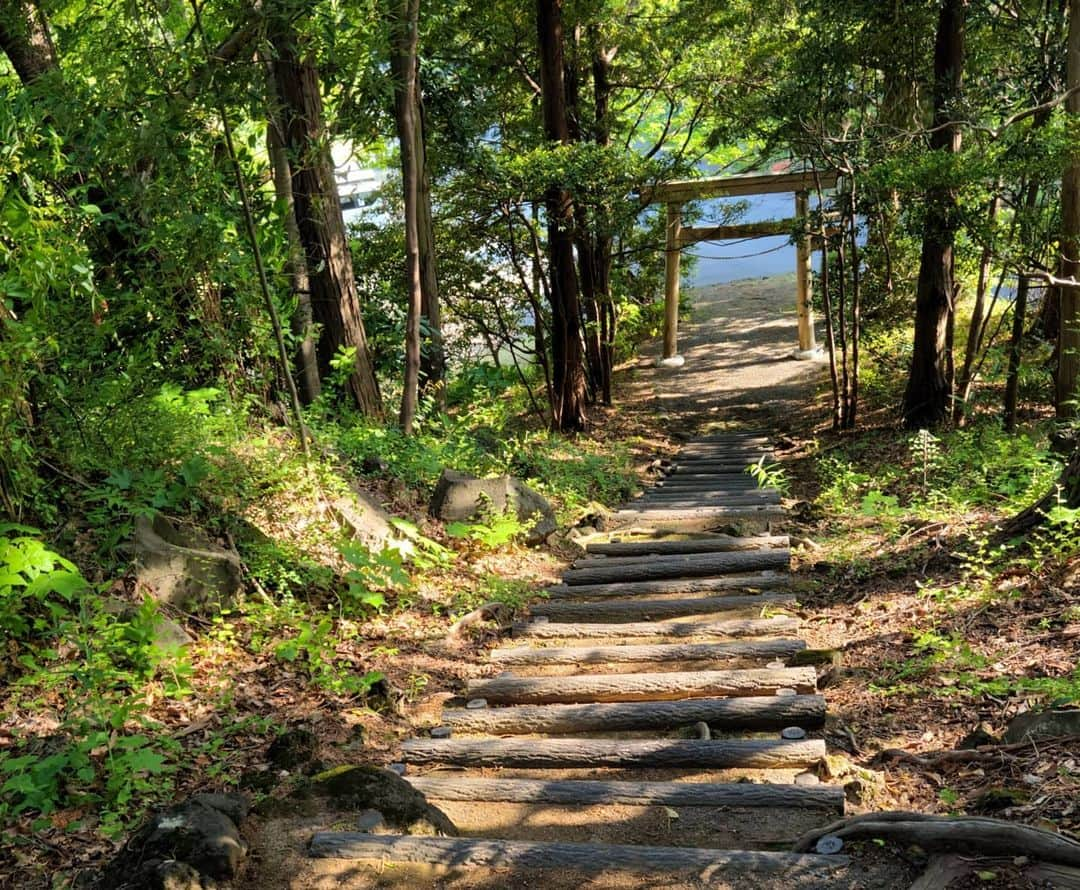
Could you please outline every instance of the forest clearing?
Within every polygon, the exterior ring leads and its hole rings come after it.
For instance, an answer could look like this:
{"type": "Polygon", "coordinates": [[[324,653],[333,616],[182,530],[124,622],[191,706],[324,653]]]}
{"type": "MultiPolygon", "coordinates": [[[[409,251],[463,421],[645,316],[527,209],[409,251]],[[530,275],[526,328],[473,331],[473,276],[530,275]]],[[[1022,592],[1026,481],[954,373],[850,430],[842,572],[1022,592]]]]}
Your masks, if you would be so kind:
{"type": "Polygon", "coordinates": [[[1080,0],[537,0],[533,4],[246,0],[109,4],[0,0],[0,888],[168,890],[327,888],[1080,888],[1080,0]]]}

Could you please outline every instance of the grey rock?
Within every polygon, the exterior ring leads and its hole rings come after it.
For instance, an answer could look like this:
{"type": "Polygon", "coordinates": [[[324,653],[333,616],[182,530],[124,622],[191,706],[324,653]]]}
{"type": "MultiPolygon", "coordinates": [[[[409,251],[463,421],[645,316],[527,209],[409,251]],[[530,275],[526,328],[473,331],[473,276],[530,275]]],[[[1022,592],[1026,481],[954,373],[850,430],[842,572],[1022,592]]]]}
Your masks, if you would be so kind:
{"type": "Polygon", "coordinates": [[[1017,716],[1011,720],[1004,735],[1004,741],[1011,744],[1029,740],[1036,740],[1080,735],[1080,709],[1056,709],[1043,711],[1029,711],[1017,716]]]}
{"type": "Polygon", "coordinates": [[[785,740],[800,740],[805,738],[807,734],[804,728],[797,726],[790,726],[781,730],[781,738],[785,740]]]}
{"type": "Polygon", "coordinates": [[[444,521],[470,522],[482,518],[485,512],[491,510],[499,512],[512,509],[519,520],[529,524],[525,543],[532,545],[539,544],[558,528],[554,511],[548,500],[516,478],[509,476],[482,479],[447,468],[441,474],[431,498],[430,511],[433,516],[444,521]]]}
{"type": "Polygon", "coordinates": [[[242,585],[241,560],[236,553],[216,545],[197,529],[179,528],[160,515],[151,520],[143,516],[136,519],[133,550],[137,582],[157,600],[185,611],[202,614],[212,614],[233,602],[242,585]]]}
{"type": "Polygon", "coordinates": [[[207,890],[235,877],[247,853],[247,845],[240,835],[238,826],[248,813],[248,801],[240,794],[200,794],[181,804],[159,812],[136,831],[104,871],[99,886],[103,890],[207,890]]]}

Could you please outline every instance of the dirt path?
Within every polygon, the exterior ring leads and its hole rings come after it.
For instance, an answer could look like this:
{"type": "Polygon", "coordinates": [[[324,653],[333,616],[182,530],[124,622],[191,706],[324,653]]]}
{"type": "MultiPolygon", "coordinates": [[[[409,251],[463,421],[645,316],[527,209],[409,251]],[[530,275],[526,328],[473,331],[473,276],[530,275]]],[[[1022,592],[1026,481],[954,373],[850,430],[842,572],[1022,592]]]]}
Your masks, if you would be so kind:
{"type": "Polygon", "coordinates": [[[698,432],[711,424],[751,427],[782,434],[791,428],[791,418],[808,407],[816,391],[827,380],[827,366],[819,361],[796,360],[797,332],[794,306],[795,282],[794,274],[722,284],[691,290],[691,317],[680,326],[679,350],[686,363],[676,370],[656,366],[662,343],[653,341],[645,345],[626,392],[630,401],[647,401],[675,432],[686,434],[698,432]]]}

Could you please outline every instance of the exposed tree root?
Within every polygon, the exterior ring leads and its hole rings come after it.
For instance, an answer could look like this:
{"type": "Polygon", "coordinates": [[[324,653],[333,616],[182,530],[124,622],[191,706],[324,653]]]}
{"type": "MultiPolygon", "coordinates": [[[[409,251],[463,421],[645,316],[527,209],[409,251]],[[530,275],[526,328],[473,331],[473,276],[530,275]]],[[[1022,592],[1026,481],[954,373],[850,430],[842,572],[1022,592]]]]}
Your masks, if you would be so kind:
{"type": "Polygon", "coordinates": [[[1020,856],[1066,866],[1080,866],[1080,843],[1037,828],[990,818],[934,816],[907,812],[880,812],[861,815],[838,821],[804,835],[793,848],[795,853],[812,851],[821,837],[832,835],[847,840],[874,838],[889,840],[906,846],[915,845],[929,851],[951,851],[990,856],[1020,856]]]}

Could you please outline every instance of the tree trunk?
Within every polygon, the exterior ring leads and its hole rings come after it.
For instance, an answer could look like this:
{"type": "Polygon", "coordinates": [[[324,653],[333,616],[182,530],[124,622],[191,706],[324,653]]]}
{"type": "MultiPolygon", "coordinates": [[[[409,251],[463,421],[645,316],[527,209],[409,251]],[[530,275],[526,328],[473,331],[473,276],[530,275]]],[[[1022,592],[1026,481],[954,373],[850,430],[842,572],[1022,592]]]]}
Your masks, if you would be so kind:
{"type": "MultiPolygon", "coordinates": [[[[958,426],[963,425],[967,403],[973,386],[975,362],[979,352],[986,327],[986,296],[989,289],[990,267],[993,256],[993,243],[988,239],[981,254],[975,299],[966,343],[964,360],[958,382],[958,390],[953,409],[953,422],[958,426]]],[[[995,192],[988,207],[988,227],[992,233],[1001,202],[1000,195],[995,192]]]]}
{"type": "MultiPolygon", "coordinates": [[[[1080,287],[1060,287],[1059,292],[1060,315],[1057,356],[1056,391],[1055,402],[1058,418],[1069,419],[1078,416],[1077,397],[1077,385],[1080,378],[1080,287]]],[[[1074,151],[1070,157],[1063,175],[1061,191],[1062,219],[1059,272],[1060,278],[1080,280],[1080,152],[1074,151]]],[[[1073,130],[1080,125],[1080,19],[1080,0],[1069,0],[1069,23],[1066,73],[1066,89],[1074,91],[1066,101],[1066,115],[1075,122],[1073,130]]]]}
{"type": "MultiPolygon", "coordinates": [[[[586,389],[581,334],[578,281],[574,263],[573,241],[575,217],[572,197],[566,189],[552,184],[545,196],[549,241],[552,319],[551,334],[552,366],[552,426],[564,432],[580,431],[586,427],[586,389]]],[[[550,143],[569,144],[563,62],[562,0],[537,0],[537,25],[540,56],[542,104],[545,136],[550,143]]]]}
{"type": "Polygon", "coordinates": [[[300,394],[304,404],[311,404],[320,394],[321,388],[315,344],[312,334],[312,313],[309,276],[296,217],[292,188],[292,175],[285,142],[276,87],[272,74],[272,69],[268,64],[268,92],[272,105],[267,124],[267,149],[272,171],[276,198],[281,206],[287,242],[286,269],[295,306],[290,325],[292,333],[298,344],[295,360],[300,386],[300,394]]]}
{"type": "MultiPolygon", "coordinates": [[[[953,251],[957,221],[957,196],[955,188],[945,185],[929,189],[926,196],[926,215],[916,296],[914,347],[908,382],[903,402],[904,425],[910,429],[937,427],[948,418],[951,390],[948,334],[954,309],[953,251]]],[[[961,143],[960,126],[953,120],[961,88],[964,58],[966,0],[944,0],[939,18],[934,58],[935,78],[933,128],[930,139],[930,150],[957,153],[961,143]]]]}
{"type": "MultiPolygon", "coordinates": [[[[1013,303],[1013,314],[1009,347],[1004,404],[1004,426],[1009,433],[1015,429],[1017,417],[1019,381],[1019,372],[1022,358],[1023,338],[1025,329],[1028,299],[1030,290],[1030,277],[1021,274],[1013,303]]],[[[1023,208],[1023,216],[1020,229],[1020,241],[1027,246],[1030,242],[1031,217],[1037,204],[1039,190],[1038,183],[1033,179],[1026,186],[1023,208]]]]}
{"type": "Polygon", "coordinates": [[[345,231],[323,119],[319,74],[312,61],[303,57],[287,4],[276,4],[269,20],[269,36],[275,51],[274,77],[282,103],[282,121],[292,164],[292,185],[298,227],[309,269],[313,320],[321,326],[316,350],[320,377],[324,379],[331,373],[331,362],[342,348],[355,349],[355,364],[348,378],[348,390],[355,404],[364,414],[375,417],[382,416],[382,403],[367,343],[345,231]]]}
{"type": "Polygon", "coordinates": [[[394,83],[395,118],[399,142],[403,185],[405,236],[405,269],[408,299],[405,338],[405,373],[400,415],[400,423],[406,435],[411,435],[417,409],[421,352],[421,337],[420,320],[423,306],[418,219],[420,160],[418,156],[417,99],[417,55],[419,0],[402,0],[392,25],[391,71],[394,83]]]}
{"type": "Polygon", "coordinates": [[[427,324],[425,349],[421,351],[420,384],[422,388],[436,388],[438,401],[445,406],[446,353],[443,339],[431,195],[431,175],[426,143],[426,123],[418,66],[415,96],[416,106],[415,149],[418,171],[417,221],[422,300],[422,315],[427,324]]]}
{"type": "Polygon", "coordinates": [[[0,47],[8,58],[22,83],[27,87],[44,75],[59,68],[56,52],[44,15],[35,3],[24,0],[0,0],[0,47]]]}

